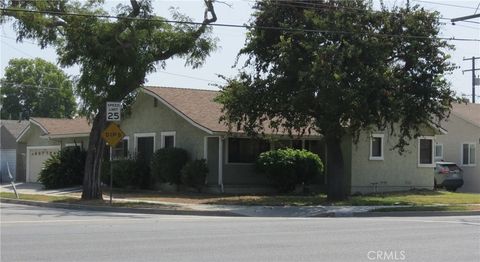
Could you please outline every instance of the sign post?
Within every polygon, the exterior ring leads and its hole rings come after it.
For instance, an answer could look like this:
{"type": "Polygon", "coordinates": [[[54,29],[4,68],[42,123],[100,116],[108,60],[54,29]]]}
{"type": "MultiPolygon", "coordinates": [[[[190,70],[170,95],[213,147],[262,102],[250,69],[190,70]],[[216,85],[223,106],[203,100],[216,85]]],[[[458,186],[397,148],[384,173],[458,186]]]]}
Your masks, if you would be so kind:
{"type": "MultiPolygon", "coordinates": [[[[120,128],[114,121],[121,121],[121,102],[106,102],[106,121],[111,122],[106,129],[102,132],[101,136],[108,145],[112,148],[116,146],[122,140],[125,135],[123,131],[120,128]]],[[[110,205],[112,205],[113,178],[113,159],[112,150],[110,150],[110,205]]]]}

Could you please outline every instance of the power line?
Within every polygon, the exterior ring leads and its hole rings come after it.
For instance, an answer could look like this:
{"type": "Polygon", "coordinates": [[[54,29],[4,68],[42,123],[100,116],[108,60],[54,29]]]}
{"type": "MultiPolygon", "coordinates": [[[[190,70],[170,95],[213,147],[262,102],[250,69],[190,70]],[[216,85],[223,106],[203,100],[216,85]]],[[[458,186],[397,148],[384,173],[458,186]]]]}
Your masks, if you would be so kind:
{"type": "Polygon", "coordinates": [[[15,47],[6,42],[7,41],[1,40],[2,43],[17,51],[26,55],[32,58],[36,58],[31,55],[27,53],[22,50],[15,47]]]}
{"type": "MultiPolygon", "coordinates": [[[[351,11],[359,11],[364,12],[371,11],[369,12],[379,13],[383,11],[376,11],[363,9],[359,8],[342,6],[333,6],[325,4],[319,3],[308,2],[285,0],[278,0],[274,2],[271,3],[278,6],[295,7],[297,8],[300,7],[307,9],[313,10],[328,9],[326,8],[333,9],[341,9],[345,11],[350,11],[350,13],[354,13],[351,11]]],[[[438,19],[448,21],[450,22],[452,18],[443,17],[439,17],[438,19]]],[[[460,22],[478,24],[480,24],[480,22],[472,21],[457,21],[460,22]]],[[[254,0],[244,0],[242,1],[253,2],[257,2],[254,0]]],[[[393,12],[389,12],[387,13],[393,14],[393,12]]]]}
{"type": "MultiPolygon", "coordinates": [[[[1,37],[13,40],[17,40],[18,39],[10,36],[4,35],[0,35],[0,37],[1,37]]],[[[39,44],[31,41],[22,40],[22,43],[28,43],[33,45],[37,45],[39,44]]]]}
{"type": "Polygon", "coordinates": [[[168,72],[166,71],[159,71],[157,72],[162,73],[175,76],[187,78],[197,80],[208,82],[212,83],[221,84],[220,82],[203,78],[194,77],[182,74],[168,72]]]}
{"type": "MultiPolygon", "coordinates": [[[[34,13],[64,16],[93,17],[109,19],[148,21],[156,21],[168,23],[179,24],[202,25],[204,24],[200,22],[167,20],[155,18],[143,18],[107,15],[71,13],[49,11],[29,10],[24,10],[5,8],[1,8],[0,10],[4,12],[15,12],[34,13]]],[[[293,28],[270,26],[255,26],[232,24],[213,23],[209,26],[237,28],[252,29],[275,30],[279,30],[291,32],[300,32],[317,33],[334,34],[353,35],[357,35],[360,33],[348,31],[329,30],[313,29],[307,29],[293,28]]],[[[450,41],[480,42],[480,39],[471,38],[439,37],[432,37],[413,35],[402,35],[378,33],[368,33],[366,34],[372,36],[402,38],[419,39],[434,39],[450,41]]]]}
{"type": "Polygon", "coordinates": [[[451,4],[435,2],[431,1],[417,0],[412,0],[416,2],[431,4],[436,5],[438,5],[452,7],[467,9],[474,10],[477,8],[473,7],[472,7],[460,5],[451,4]]]}

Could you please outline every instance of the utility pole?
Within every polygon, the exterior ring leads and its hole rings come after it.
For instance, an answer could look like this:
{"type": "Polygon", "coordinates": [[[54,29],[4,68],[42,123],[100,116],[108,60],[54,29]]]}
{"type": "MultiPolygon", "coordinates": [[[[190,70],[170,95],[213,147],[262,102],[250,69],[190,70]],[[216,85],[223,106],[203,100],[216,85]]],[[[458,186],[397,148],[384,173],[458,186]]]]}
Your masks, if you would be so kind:
{"type": "Polygon", "coordinates": [[[476,80],[476,76],[475,71],[476,71],[480,70],[480,68],[476,68],[475,60],[480,59],[480,57],[477,57],[473,56],[470,58],[465,58],[462,60],[467,61],[471,60],[472,62],[472,69],[462,70],[462,73],[469,72],[471,71],[472,73],[472,103],[475,103],[475,96],[476,98],[475,92],[476,80]]]}

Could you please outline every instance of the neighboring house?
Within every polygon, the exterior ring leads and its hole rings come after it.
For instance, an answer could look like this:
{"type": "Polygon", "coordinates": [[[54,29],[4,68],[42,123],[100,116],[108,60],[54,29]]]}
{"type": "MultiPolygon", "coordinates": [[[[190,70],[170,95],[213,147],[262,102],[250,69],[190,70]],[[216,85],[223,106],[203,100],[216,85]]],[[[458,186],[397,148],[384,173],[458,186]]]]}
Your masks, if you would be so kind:
{"type": "Polygon", "coordinates": [[[436,147],[436,159],[451,162],[455,162],[465,172],[463,173],[464,185],[457,191],[468,192],[473,192],[480,193],[480,104],[468,104],[454,104],[449,119],[441,124],[449,133],[438,137],[436,147]]]}
{"type": "MultiPolygon", "coordinates": [[[[295,148],[304,148],[319,154],[322,160],[326,160],[325,145],[322,136],[317,134],[297,138],[293,138],[266,130],[267,139],[252,139],[239,132],[229,133],[227,127],[218,121],[222,114],[221,105],[213,101],[219,92],[194,89],[149,87],[142,88],[131,108],[131,114],[123,119],[120,126],[127,136],[113,151],[115,157],[141,154],[149,160],[155,150],[165,147],[177,147],[186,149],[192,159],[206,158],[210,172],[206,180],[210,190],[230,192],[251,191],[268,185],[266,178],[255,171],[254,163],[259,153],[275,148],[287,146],[295,148]]],[[[389,136],[389,132],[363,133],[357,145],[351,138],[346,138],[343,144],[345,167],[351,193],[362,192],[407,190],[414,188],[433,189],[433,176],[435,135],[440,131],[426,126],[423,137],[413,140],[406,149],[406,154],[400,155],[391,149],[395,144],[395,138],[389,136]]],[[[325,179],[321,177],[314,182],[320,185],[325,184],[325,179]]]]}
{"type": "Polygon", "coordinates": [[[71,146],[78,146],[86,148],[88,145],[88,138],[91,128],[88,122],[85,118],[67,119],[41,118],[33,117],[29,119],[29,124],[25,130],[17,137],[17,142],[25,147],[25,172],[22,176],[26,182],[37,182],[39,174],[43,167],[44,163],[53,153],[58,152],[61,148],[71,146]]]}
{"type": "Polygon", "coordinates": [[[25,171],[22,169],[24,165],[23,160],[26,150],[25,146],[17,143],[16,140],[19,135],[28,125],[28,121],[12,120],[0,120],[0,158],[1,162],[0,177],[0,182],[10,182],[11,180],[8,173],[8,169],[15,180],[19,180],[21,181],[25,179],[22,175],[25,171]]]}

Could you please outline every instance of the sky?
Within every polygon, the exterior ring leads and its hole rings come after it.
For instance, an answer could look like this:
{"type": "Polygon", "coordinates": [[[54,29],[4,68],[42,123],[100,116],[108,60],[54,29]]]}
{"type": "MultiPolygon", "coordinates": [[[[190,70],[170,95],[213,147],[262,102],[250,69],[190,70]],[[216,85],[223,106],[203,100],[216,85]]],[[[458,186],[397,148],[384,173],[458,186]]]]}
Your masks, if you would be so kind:
{"type": "MultiPolygon", "coordinates": [[[[159,69],[154,73],[147,76],[146,86],[162,86],[207,89],[217,90],[216,84],[224,83],[217,75],[234,76],[238,71],[239,67],[233,67],[237,58],[238,51],[244,46],[246,29],[242,28],[213,27],[213,35],[218,38],[218,49],[208,57],[203,66],[198,69],[192,69],[184,65],[185,61],[181,59],[168,59],[166,69],[159,69]]],[[[41,49],[33,40],[26,40],[22,43],[17,42],[13,24],[9,22],[2,25],[0,32],[0,77],[4,77],[4,69],[8,64],[9,60],[15,58],[30,58],[39,57],[56,64],[57,58],[54,48],[41,49]]],[[[458,94],[471,98],[471,72],[462,73],[462,70],[471,69],[471,61],[463,61],[464,58],[468,58],[473,56],[480,57],[480,42],[449,41],[455,45],[455,50],[449,51],[451,61],[459,67],[450,75],[446,76],[451,83],[451,87],[458,94]]],[[[428,10],[439,12],[443,18],[453,18],[480,13],[480,8],[476,9],[480,4],[480,0],[432,0],[428,1],[410,0],[411,4],[417,4],[428,10]]],[[[224,4],[217,1],[215,8],[218,18],[217,23],[230,24],[247,24],[251,18],[253,0],[223,0],[224,4]]],[[[203,18],[203,0],[180,0],[174,1],[152,0],[155,13],[161,16],[170,17],[169,7],[178,7],[181,12],[189,16],[195,21],[201,22],[203,18]]],[[[470,38],[480,39],[480,19],[473,19],[468,22],[458,22],[454,25],[444,19],[445,25],[442,26],[441,37],[470,38]]],[[[105,6],[107,10],[111,10],[119,3],[129,4],[128,0],[105,0],[105,6]]],[[[72,77],[79,74],[79,66],[62,69],[72,77]]],[[[400,5],[405,5],[406,0],[385,0],[387,6],[400,5]]],[[[480,86],[476,87],[477,101],[480,101],[480,86]]],[[[378,6],[380,0],[373,0],[374,4],[378,6]]],[[[241,66],[245,58],[241,58],[239,65],[241,66]]],[[[480,68],[480,60],[477,60],[477,68],[480,68]]],[[[480,71],[477,71],[477,76],[480,75],[480,71]]]]}

